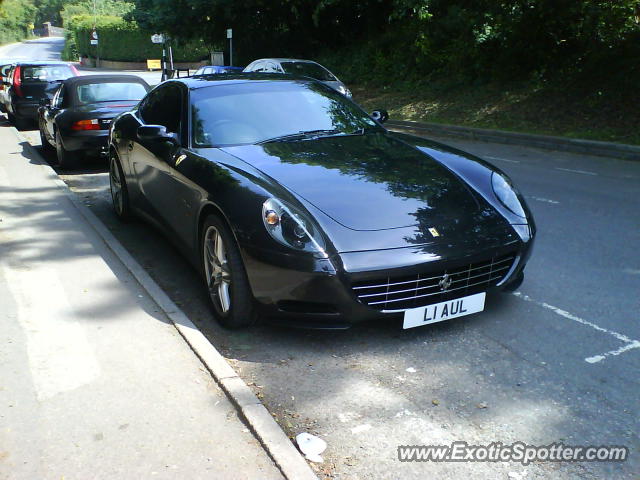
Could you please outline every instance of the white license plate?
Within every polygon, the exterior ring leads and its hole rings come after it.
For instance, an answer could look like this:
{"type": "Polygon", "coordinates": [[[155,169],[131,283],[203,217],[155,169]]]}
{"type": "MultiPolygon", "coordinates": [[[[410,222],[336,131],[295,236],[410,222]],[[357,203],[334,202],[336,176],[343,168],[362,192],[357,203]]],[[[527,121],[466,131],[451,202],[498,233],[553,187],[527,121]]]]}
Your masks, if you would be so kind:
{"type": "Polygon", "coordinates": [[[486,292],[476,294],[446,301],[405,311],[404,318],[403,328],[407,329],[443,321],[484,311],[484,307],[486,292]]]}

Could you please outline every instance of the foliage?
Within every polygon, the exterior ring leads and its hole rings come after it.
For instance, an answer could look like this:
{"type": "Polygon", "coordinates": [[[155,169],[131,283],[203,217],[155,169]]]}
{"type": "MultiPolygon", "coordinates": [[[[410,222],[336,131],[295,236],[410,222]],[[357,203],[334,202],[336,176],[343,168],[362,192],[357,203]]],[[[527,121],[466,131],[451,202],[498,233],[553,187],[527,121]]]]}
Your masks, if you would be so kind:
{"type": "Polygon", "coordinates": [[[368,51],[367,61],[387,72],[390,62],[380,56],[398,59],[403,67],[419,76],[439,72],[473,78],[544,76],[550,71],[566,70],[571,72],[594,67],[613,54],[640,52],[638,28],[640,5],[638,0],[394,0],[286,0],[279,2],[268,0],[135,0],[136,8],[128,15],[146,28],[199,39],[207,43],[224,41],[224,29],[234,28],[234,46],[244,64],[260,56],[298,56],[313,57],[324,51],[338,52],[355,45],[368,51]]]}
{"type": "Polygon", "coordinates": [[[92,16],[96,18],[107,16],[123,17],[130,12],[134,8],[134,4],[123,0],[99,0],[94,2],[94,0],[41,0],[52,2],[61,2],[62,9],[60,11],[60,16],[64,26],[68,24],[74,16],[92,16]]]}
{"type": "Polygon", "coordinates": [[[36,9],[33,3],[27,0],[4,0],[0,2],[0,44],[8,43],[20,40],[30,36],[34,20],[35,22],[36,9]]]}
{"type": "MultiPolygon", "coordinates": [[[[108,15],[97,17],[86,15],[75,15],[66,23],[66,28],[71,32],[69,36],[70,40],[68,50],[65,54],[71,59],[70,55],[95,57],[98,53],[101,59],[120,61],[144,61],[148,59],[161,57],[162,49],[161,45],[153,44],[150,39],[152,32],[141,29],[136,23],[125,20],[121,17],[108,15]],[[99,37],[99,43],[97,47],[90,44],[90,35],[95,27],[99,37]]],[[[192,42],[184,48],[177,48],[174,53],[174,61],[195,61],[207,56],[207,50],[192,42]]]]}

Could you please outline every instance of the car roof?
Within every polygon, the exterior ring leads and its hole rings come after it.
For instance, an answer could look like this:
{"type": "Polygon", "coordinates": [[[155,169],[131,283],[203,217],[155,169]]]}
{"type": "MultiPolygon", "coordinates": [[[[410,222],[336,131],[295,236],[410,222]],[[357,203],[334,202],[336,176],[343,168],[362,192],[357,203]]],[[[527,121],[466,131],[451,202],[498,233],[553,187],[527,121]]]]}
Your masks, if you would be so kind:
{"type": "Polygon", "coordinates": [[[253,62],[250,63],[253,63],[259,61],[265,61],[284,62],[289,62],[310,63],[317,63],[317,62],[310,60],[305,59],[287,58],[260,58],[262,59],[258,59],[253,62]]]}
{"type": "Polygon", "coordinates": [[[241,69],[242,67],[233,66],[225,65],[204,65],[200,67],[198,67],[198,69],[203,68],[235,68],[233,69],[239,68],[241,69]]]}
{"type": "Polygon", "coordinates": [[[250,72],[248,73],[235,73],[223,74],[201,75],[197,77],[187,77],[179,79],[174,79],[164,82],[158,85],[171,82],[183,84],[191,90],[217,85],[225,85],[247,83],[286,82],[301,83],[318,82],[308,77],[287,74],[271,73],[258,73],[250,72]]]}
{"type": "Polygon", "coordinates": [[[70,77],[64,80],[64,85],[72,86],[81,84],[94,83],[121,82],[127,81],[140,83],[148,85],[146,81],[140,77],[135,75],[117,74],[113,75],[90,75],[70,77]]]}

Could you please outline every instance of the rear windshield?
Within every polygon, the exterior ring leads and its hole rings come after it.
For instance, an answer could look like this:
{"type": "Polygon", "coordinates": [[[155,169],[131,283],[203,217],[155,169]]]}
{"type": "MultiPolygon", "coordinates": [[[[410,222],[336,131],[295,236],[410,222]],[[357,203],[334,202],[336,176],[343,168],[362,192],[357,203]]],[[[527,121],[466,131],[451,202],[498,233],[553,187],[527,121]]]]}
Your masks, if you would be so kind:
{"type": "Polygon", "coordinates": [[[138,101],[144,97],[147,91],[144,85],[136,82],[127,83],[125,82],[114,82],[110,83],[91,83],[78,85],[77,90],[77,96],[80,104],[86,104],[99,102],[120,101],[138,101]]]}
{"type": "Polygon", "coordinates": [[[285,73],[305,76],[322,81],[335,81],[337,80],[330,72],[320,65],[315,63],[301,62],[281,62],[281,65],[285,72],[285,73]]]}
{"type": "Polygon", "coordinates": [[[73,71],[68,65],[39,65],[37,66],[21,66],[21,76],[23,82],[49,82],[66,79],[75,75],[73,71]]]}

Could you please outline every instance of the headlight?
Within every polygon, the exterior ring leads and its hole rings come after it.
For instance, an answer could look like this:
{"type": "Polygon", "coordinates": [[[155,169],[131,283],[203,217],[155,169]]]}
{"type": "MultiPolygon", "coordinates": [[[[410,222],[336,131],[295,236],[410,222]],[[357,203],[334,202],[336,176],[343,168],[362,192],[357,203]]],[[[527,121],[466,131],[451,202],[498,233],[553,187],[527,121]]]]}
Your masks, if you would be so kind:
{"type": "Polygon", "coordinates": [[[515,188],[507,177],[494,171],[491,178],[493,191],[502,204],[512,212],[517,215],[523,218],[527,217],[520,202],[515,188]]]}
{"type": "Polygon", "coordinates": [[[297,250],[322,254],[320,255],[326,258],[325,245],[319,232],[319,230],[309,218],[299,210],[281,201],[274,198],[269,198],[263,203],[262,212],[262,217],[265,228],[274,239],[280,243],[286,246],[297,250]]]}

